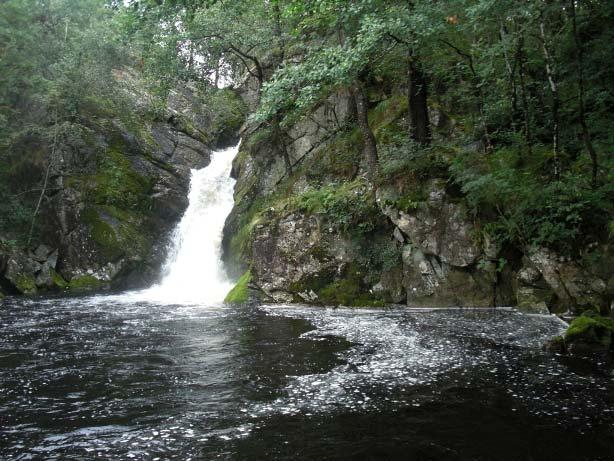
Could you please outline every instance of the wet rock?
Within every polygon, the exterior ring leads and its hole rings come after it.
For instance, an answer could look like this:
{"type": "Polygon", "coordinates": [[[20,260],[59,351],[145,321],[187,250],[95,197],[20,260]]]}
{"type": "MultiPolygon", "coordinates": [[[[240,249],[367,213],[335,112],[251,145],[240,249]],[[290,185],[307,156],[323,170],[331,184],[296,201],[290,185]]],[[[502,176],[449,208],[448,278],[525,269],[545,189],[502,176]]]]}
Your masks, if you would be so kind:
{"type": "Polygon", "coordinates": [[[564,336],[556,336],[550,340],[545,343],[543,349],[549,352],[560,354],[563,354],[567,352],[564,336]]]}
{"type": "Polygon", "coordinates": [[[591,273],[589,268],[584,268],[576,262],[567,260],[551,250],[544,248],[531,248],[526,253],[528,259],[541,274],[544,280],[556,296],[560,305],[567,309],[579,311],[603,304],[603,299],[607,292],[607,285],[605,281],[591,273]]]}
{"type": "Polygon", "coordinates": [[[173,164],[186,166],[195,169],[200,169],[206,167],[210,162],[210,150],[201,142],[183,133],[177,133],[177,142],[175,150],[171,160],[173,164]]]}
{"type": "Polygon", "coordinates": [[[381,289],[382,295],[380,296],[384,299],[389,298],[390,302],[395,303],[405,303],[407,298],[405,287],[403,283],[403,273],[402,269],[395,270],[383,271],[380,276],[380,280],[376,286],[374,286],[373,291],[377,293],[381,289]]]}
{"type": "Polygon", "coordinates": [[[13,251],[8,259],[4,273],[4,277],[12,286],[18,292],[24,294],[33,294],[37,293],[36,275],[41,269],[41,264],[31,258],[25,253],[18,251],[13,251]]]}

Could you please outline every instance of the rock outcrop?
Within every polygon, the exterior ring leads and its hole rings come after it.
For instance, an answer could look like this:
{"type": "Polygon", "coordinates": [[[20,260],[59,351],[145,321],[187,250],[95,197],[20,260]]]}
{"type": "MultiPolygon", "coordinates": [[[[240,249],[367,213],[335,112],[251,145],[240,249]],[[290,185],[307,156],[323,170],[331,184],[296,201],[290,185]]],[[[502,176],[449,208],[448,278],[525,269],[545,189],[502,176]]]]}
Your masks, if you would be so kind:
{"type": "MultiPolygon", "coordinates": [[[[607,246],[587,248],[574,258],[564,257],[547,248],[519,248],[498,243],[481,218],[472,214],[464,196],[451,180],[447,168],[430,158],[427,170],[406,170],[378,180],[374,188],[368,185],[366,168],[362,161],[362,144],[360,133],[348,122],[353,112],[348,97],[340,93],[315,110],[310,117],[285,131],[283,136],[264,126],[249,126],[244,129],[241,149],[233,165],[233,174],[236,179],[235,206],[226,223],[224,234],[224,257],[231,273],[237,277],[250,269],[250,286],[260,291],[264,299],[282,302],[364,305],[400,303],[416,307],[470,306],[474,307],[513,306],[524,312],[536,314],[580,312],[584,309],[597,307],[608,314],[613,298],[614,279],[606,268],[614,261],[612,250],[607,246]],[[600,255],[598,264],[591,263],[593,255],[600,255]]],[[[386,146],[399,130],[405,130],[406,101],[392,96],[371,112],[371,123],[380,145],[386,146]]],[[[436,124],[438,136],[454,137],[454,122],[439,109],[436,119],[442,121],[441,128],[436,124]]]]}

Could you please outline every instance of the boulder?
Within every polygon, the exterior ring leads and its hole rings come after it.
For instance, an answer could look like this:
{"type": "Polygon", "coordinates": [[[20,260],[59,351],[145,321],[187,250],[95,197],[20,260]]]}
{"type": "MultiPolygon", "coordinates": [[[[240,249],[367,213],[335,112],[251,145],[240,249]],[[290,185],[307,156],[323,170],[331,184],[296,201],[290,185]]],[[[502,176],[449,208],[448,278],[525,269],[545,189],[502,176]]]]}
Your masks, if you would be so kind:
{"type": "Polygon", "coordinates": [[[43,244],[40,244],[35,250],[32,254],[32,258],[36,261],[41,263],[45,262],[52,251],[49,247],[43,244]]]}
{"type": "Polygon", "coordinates": [[[257,226],[254,233],[252,251],[254,282],[269,296],[279,302],[291,302],[295,294],[309,292],[313,279],[326,278],[335,272],[344,259],[343,245],[337,236],[330,237],[321,232],[318,218],[314,216],[306,216],[296,213],[292,213],[266,224],[257,226]],[[331,252],[332,247],[335,251],[331,252]]]}
{"type": "Polygon", "coordinates": [[[550,290],[556,295],[559,306],[572,311],[580,311],[602,305],[608,290],[606,281],[596,276],[590,272],[590,268],[585,268],[576,262],[560,256],[552,250],[544,248],[530,248],[526,253],[527,258],[540,273],[550,290]]]}
{"type": "Polygon", "coordinates": [[[476,262],[481,250],[475,241],[473,224],[469,218],[463,205],[449,200],[445,191],[445,186],[441,180],[431,180],[426,187],[427,200],[416,204],[416,208],[410,212],[397,209],[392,205],[383,204],[382,210],[415,247],[419,248],[424,254],[437,256],[440,261],[452,266],[466,267],[476,262]]]}
{"type": "Polygon", "coordinates": [[[42,268],[41,264],[31,258],[26,254],[15,250],[8,259],[4,274],[4,278],[8,281],[17,292],[24,294],[33,294],[37,293],[36,275],[42,268]]]}
{"type": "Polygon", "coordinates": [[[543,277],[541,273],[527,257],[522,257],[522,266],[515,275],[513,283],[516,296],[517,309],[523,312],[535,314],[547,314],[550,312],[549,307],[554,307],[553,302],[555,294],[543,277]]]}
{"type": "Polygon", "coordinates": [[[421,249],[406,245],[403,251],[403,281],[406,291],[407,305],[411,307],[448,307],[452,306],[471,307],[490,307],[494,305],[494,285],[493,281],[486,272],[452,266],[439,260],[436,256],[425,254],[421,249]]]}
{"type": "Polygon", "coordinates": [[[598,316],[587,316],[583,315],[573,320],[570,325],[564,336],[565,347],[567,351],[573,354],[578,354],[597,353],[610,351],[613,345],[612,338],[614,331],[614,320],[598,316]]]}

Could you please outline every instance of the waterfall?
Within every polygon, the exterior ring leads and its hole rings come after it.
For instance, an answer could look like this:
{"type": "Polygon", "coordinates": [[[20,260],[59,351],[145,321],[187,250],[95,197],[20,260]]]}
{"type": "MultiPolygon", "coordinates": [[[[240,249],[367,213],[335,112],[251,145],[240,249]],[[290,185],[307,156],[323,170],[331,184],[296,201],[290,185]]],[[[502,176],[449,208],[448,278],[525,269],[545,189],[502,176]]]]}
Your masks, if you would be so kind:
{"type": "Polygon", "coordinates": [[[221,250],[222,234],[224,223],[233,206],[233,193],[234,181],[230,176],[232,161],[239,149],[238,145],[227,149],[213,152],[210,164],[205,168],[198,170],[192,170],[189,197],[189,204],[184,215],[174,231],[168,256],[164,268],[164,276],[160,283],[139,294],[150,301],[185,304],[202,303],[220,303],[232,286],[225,273],[221,259],[221,250]]]}

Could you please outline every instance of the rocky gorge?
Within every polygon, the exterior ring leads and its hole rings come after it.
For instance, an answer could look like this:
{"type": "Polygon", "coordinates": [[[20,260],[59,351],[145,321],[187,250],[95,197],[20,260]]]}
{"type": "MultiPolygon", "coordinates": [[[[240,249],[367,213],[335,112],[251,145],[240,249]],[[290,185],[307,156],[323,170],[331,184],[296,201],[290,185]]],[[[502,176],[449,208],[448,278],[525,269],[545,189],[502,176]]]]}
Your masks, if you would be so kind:
{"type": "MultiPolygon", "coordinates": [[[[282,135],[268,127],[244,120],[255,95],[249,81],[237,92],[224,89],[214,97],[227,99],[227,113],[213,113],[194,84],[171,91],[161,116],[147,118],[147,94],[138,87],[138,78],[127,70],[117,74],[118,81],[129,93],[133,104],[128,120],[106,115],[91,118],[91,130],[62,148],[63,164],[51,177],[57,186],[48,194],[40,219],[44,223],[40,245],[24,250],[3,242],[0,270],[2,292],[9,294],[136,288],[148,285],[159,277],[170,233],[185,209],[191,168],[204,168],[209,162],[211,150],[243,139],[231,173],[236,180],[234,207],[225,225],[222,256],[232,277],[240,281],[229,301],[251,299],[326,305],[371,306],[401,304],[413,307],[483,307],[512,306],[526,313],[570,315],[594,312],[609,316],[614,298],[613,251],[608,241],[594,242],[572,259],[545,246],[501,244],[488,230],[488,217],[476,215],[449,171],[451,159],[480,145],[464,145],[453,151],[431,151],[425,164],[395,165],[396,158],[383,159],[385,171],[373,186],[367,179],[366,165],[361,161],[362,141],[354,123],[351,97],[342,92],[330,98],[306,119],[295,124],[282,135]],[[108,153],[102,162],[97,152],[108,153]]],[[[382,94],[375,87],[369,116],[382,152],[394,141],[395,133],[403,132],[408,114],[406,100],[397,92],[382,94]]],[[[431,108],[431,117],[436,123],[435,137],[449,142],[462,137],[458,123],[441,108],[431,108]]]]}
{"type": "MultiPolygon", "coordinates": [[[[169,235],[186,209],[191,169],[203,168],[209,164],[211,150],[235,143],[236,132],[243,119],[243,104],[231,90],[221,90],[214,97],[227,101],[227,113],[212,113],[203,102],[202,91],[195,85],[185,85],[170,92],[164,108],[154,108],[154,98],[148,94],[140,76],[132,68],[115,71],[117,90],[123,92],[127,106],[123,113],[105,112],[98,106],[91,107],[83,131],[57,148],[59,160],[51,165],[49,188],[44,193],[40,214],[38,243],[25,248],[9,237],[2,239],[0,250],[0,290],[5,294],[33,295],[46,292],[87,291],[143,287],[158,279],[166,255],[169,235]]],[[[36,163],[20,167],[37,170],[36,163]]]]}

